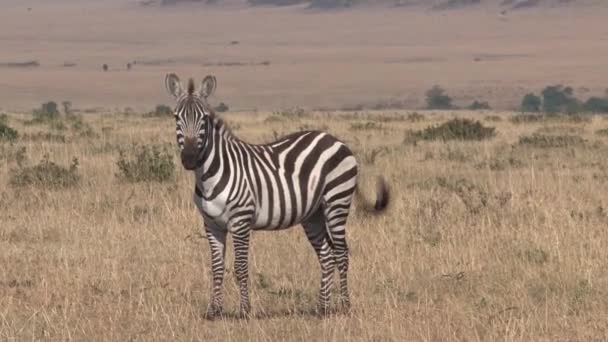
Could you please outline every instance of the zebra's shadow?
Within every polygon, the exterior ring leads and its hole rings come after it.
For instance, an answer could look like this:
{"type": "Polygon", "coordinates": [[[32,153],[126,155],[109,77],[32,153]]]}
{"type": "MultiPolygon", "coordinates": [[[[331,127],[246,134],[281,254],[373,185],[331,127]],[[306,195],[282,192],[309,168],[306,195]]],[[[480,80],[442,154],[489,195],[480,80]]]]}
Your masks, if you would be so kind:
{"type": "Polygon", "coordinates": [[[277,318],[312,318],[323,319],[341,316],[346,316],[350,315],[351,311],[345,311],[338,308],[332,309],[326,314],[320,314],[315,308],[308,309],[297,309],[295,310],[287,309],[254,311],[250,316],[243,316],[236,312],[223,312],[221,316],[217,317],[210,317],[203,313],[203,318],[212,321],[223,321],[258,320],[265,320],[277,318]]]}

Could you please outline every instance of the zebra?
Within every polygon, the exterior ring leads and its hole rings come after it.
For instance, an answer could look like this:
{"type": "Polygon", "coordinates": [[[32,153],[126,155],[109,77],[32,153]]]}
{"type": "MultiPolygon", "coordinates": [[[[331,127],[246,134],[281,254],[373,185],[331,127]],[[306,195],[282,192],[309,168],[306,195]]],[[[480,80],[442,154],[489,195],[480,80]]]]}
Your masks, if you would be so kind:
{"type": "Polygon", "coordinates": [[[362,198],[363,208],[372,213],[383,212],[389,202],[389,190],[383,179],[379,177],[376,204],[364,200],[357,189],[358,164],[350,149],[342,142],[326,132],[318,131],[304,131],[291,134],[267,144],[249,144],[236,137],[208,104],[207,98],[215,92],[217,82],[214,76],[206,76],[198,88],[191,78],[185,91],[178,76],[172,73],[166,75],[165,84],[168,93],[175,98],[177,103],[174,110],[177,143],[181,152],[181,163],[186,170],[195,172],[195,180],[193,200],[203,218],[205,233],[211,252],[212,293],[205,317],[212,319],[223,315],[223,285],[227,233],[231,234],[235,252],[234,269],[240,293],[239,316],[249,317],[251,310],[248,285],[248,257],[251,232],[257,230],[279,230],[301,224],[319,260],[321,271],[321,281],[317,311],[321,315],[328,315],[333,273],[337,265],[340,284],[339,303],[345,311],[351,308],[346,277],[349,265],[348,248],[345,235],[345,226],[354,195],[362,198]]]}

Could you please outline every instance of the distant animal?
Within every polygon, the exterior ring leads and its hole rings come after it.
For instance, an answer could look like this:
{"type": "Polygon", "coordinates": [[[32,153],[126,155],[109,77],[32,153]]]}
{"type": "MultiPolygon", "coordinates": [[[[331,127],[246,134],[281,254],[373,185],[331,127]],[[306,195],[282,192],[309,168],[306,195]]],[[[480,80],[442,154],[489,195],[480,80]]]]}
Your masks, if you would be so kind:
{"type": "MultiPolygon", "coordinates": [[[[181,163],[186,170],[194,171],[195,177],[193,200],[203,218],[205,233],[211,249],[211,265],[213,281],[211,300],[206,314],[209,319],[223,314],[223,285],[227,232],[232,234],[235,253],[235,272],[240,291],[240,316],[248,317],[251,309],[248,286],[248,257],[251,232],[257,230],[278,230],[301,224],[320,261],[321,281],[317,311],[323,315],[329,313],[330,292],[334,270],[337,265],[340,281],[340,303],[345,310],[350,308],[347,278],[349,255],[345,233],[347,219],[353,198],[358,193],[357,184],[359,166],[351,150],[342,142],[326,132],[316,131],[305,131],[294,133],[268,144],[249,144],[236,137],[216,114],[206,100],[216,90],[216,77],[206,76],[197,90],[191,78],[185,90],[176,74],[167,74],[165,81],[166,89],[177,101],[174,111],[177,143],[181,151],[181,163]]],[[[379,177],[377,198],[375,204],[368,202],[360,195],[362,207],[369,212],[376,213],[384,211],[389,203],[389,190],[384,180],[379,177]]]]}

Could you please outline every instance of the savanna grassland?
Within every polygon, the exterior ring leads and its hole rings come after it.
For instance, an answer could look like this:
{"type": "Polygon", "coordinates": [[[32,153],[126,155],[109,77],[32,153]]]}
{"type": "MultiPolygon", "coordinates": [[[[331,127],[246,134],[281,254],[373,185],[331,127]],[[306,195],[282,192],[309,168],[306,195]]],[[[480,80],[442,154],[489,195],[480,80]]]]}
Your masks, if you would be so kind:
{"type": "Polygon", "coordinates": [[[255,233],[252,240],[250,278],[254,314],[251,320],[234,319],[239,299],[232,269],[232,250],[229,244],[225,286],[227,319],[209,322],[203,316],[210,294],[209,247],[201,234],[202,223],[191,200],[192,175],[181,168],[176,153],[173,118],[133,113],[62,114],[57,118],[19,114],[3,115],[2,122],[18,134],[4,133],[0,148],[0,340],[111,340],[120,341],[191,340],[440,341],[464,340],[575,341],[605,340],[608,336],[608,247],[608,160],[608,121],[605,117],[559,116],[543,118],[496,112],[312,112],[293,110],[284,112],[222,113],[236,135],[252,143],[268,142],[277,136],[300,129],[326,129],[350,144],[362,164],[362,190],[372,198],[376,175],[385,175],[393,193],[391,209],[384,216],[370,217],[354,210],[347,233],[351,249],[350,281],[353,304],[352,312],[320,320],[312,314],[318,289],[320,267],[301,227],[276,233],[255,233]],[[432,140],[436,130],[424,130],[447,122],[455,117],[481,120],[471,140],[432,140]]]}

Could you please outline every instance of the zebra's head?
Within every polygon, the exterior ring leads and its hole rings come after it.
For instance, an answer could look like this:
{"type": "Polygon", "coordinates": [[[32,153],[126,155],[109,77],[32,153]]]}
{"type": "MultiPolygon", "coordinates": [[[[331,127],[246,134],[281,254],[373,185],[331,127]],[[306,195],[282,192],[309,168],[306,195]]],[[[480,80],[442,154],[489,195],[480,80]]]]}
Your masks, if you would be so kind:
{"type": "Polygon", "coordinates": [[[177,104],[174,110],[174,114],[176,121],[176,132],[177,142],[181,151],[181,158],[184,168],[188,170],[194,170],[202,165],[202,160],[206,142],[206,136],[212,111],[207,102],[207,97],[213,94],[216,87],[216,78],[213,76],[206,76],[202,82],[200,89],[195,89],[194,81],[190,78],[186,92],[183,88],[177,75],[173,74],[168,74],[165,79],[165,83],[168,93],[176,99],[177,104]]]}

